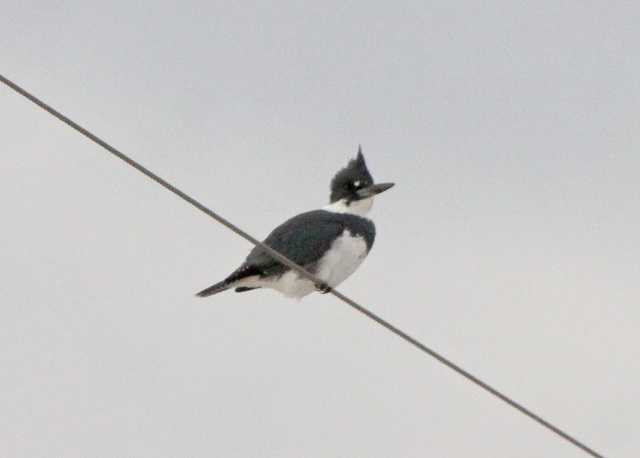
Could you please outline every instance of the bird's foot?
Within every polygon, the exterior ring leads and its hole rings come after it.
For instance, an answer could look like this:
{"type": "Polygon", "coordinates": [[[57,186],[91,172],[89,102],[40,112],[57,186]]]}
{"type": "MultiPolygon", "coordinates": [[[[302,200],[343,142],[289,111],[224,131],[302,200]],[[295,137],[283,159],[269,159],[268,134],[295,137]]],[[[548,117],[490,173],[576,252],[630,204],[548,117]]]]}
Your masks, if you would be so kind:
{"type": "Polygon", "coordinates": [[[326,294],[331,292],[332,290],[332,288],[326,283],[322,283],[320,284],[316,284],[316,290],[322,294],[326,294]]]}

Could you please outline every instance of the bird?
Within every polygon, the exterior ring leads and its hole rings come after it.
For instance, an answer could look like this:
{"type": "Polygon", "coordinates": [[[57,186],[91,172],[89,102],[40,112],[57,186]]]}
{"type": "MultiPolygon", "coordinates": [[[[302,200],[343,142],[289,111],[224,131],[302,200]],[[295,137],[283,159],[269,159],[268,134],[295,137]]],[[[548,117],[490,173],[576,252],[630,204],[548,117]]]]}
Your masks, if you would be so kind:
{"type": "Polygon", "coordinates": [[[392,187],[394,183],[375,183],[367,168],[360,146],[356,157],[350,160],[347,165],[335,174],[330,184],[330,203],[322,208],[298,214],[274,229],[266,238],[263,243],[280,253],[315,276],[321,283],[317,284],[268,255],[260,246],[254,247],[242,264],[223,280],[199,292],[195,296],[206,297],[231,289],[242,292],[263,288],[275,289],[286,297],[300,299],[315,291],[327,293],[347,279],[360,265],[371,249],[376,235],[374,223],[367,216],[372,206],[374,197],[392,187]]]}

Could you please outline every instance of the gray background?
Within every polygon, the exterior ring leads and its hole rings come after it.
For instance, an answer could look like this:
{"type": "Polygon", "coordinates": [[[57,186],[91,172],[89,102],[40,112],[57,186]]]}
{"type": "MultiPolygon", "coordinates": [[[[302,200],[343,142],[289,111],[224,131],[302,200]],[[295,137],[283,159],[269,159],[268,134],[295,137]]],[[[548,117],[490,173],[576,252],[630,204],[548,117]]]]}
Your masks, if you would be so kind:
{"type": "MultiPolygon", "coordinates": [[[[640,450],[640,216],[640,8],[637,2],[338,2],[102,2],[3,2],[0,33],[2,73],[257,237],[294,214],[327,204],[329,179],[362,147],[374,178],[397,186],[377,199],[372,212],[379,234],[369,259],[339,289],[605,455],[627,457],[640,450]]],[[[250,245],[4,86],[0,88],[0,456],[369,456],[580,457],[585,454],[330,296],[313,294],[299,303],[269,291],[196,298],[192,294],[224,277],[242,261],[250,245]]]]}

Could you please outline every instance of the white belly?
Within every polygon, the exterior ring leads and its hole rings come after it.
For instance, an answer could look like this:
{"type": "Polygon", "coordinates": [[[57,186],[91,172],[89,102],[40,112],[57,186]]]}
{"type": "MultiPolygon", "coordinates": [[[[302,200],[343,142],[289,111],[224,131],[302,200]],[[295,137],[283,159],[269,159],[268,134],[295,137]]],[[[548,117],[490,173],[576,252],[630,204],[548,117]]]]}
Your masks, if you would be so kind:
{"type": "Polygon", "coordinates": [[[266,280],[262,286],[273,289],[281,293],[287,297],[300,299],[316,290],[314,283],[309,280],[301,278],[297,272],[293,271],[289,271],[274,280],[266,280]]]}
{"type": "MultiPolygon", "coordinates": [[[[336,239],[329,250],[319,262],[315,274],[320,279],[331,287],[336,287],[351,275],[359,266],[367,255],[367,246],[365,240],[361,237],[354,237],[346,229],[340,238],[336,239]]],[[[316,290],[316,285],[309,280],[301,279],[298,273],[290,271],[275,280],[261,282],[261,286],[274,289],[288,297],[301,298],[316,290]]]]}

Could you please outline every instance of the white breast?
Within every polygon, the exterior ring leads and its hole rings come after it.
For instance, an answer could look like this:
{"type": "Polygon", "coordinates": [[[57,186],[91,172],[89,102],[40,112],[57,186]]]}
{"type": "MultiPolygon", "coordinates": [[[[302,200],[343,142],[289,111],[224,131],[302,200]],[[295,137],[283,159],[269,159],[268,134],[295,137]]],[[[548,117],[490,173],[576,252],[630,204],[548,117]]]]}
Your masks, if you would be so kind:
{"type": "Polygon", "coordinates": [[[367,246],[363,237],[353,236],[349,231],[345,229],[341,236],[333,242],[330,249],[319,262],[316,275],[331,287],[336,287],[351,275],[359,266],[367,255],[367,246]]]}

